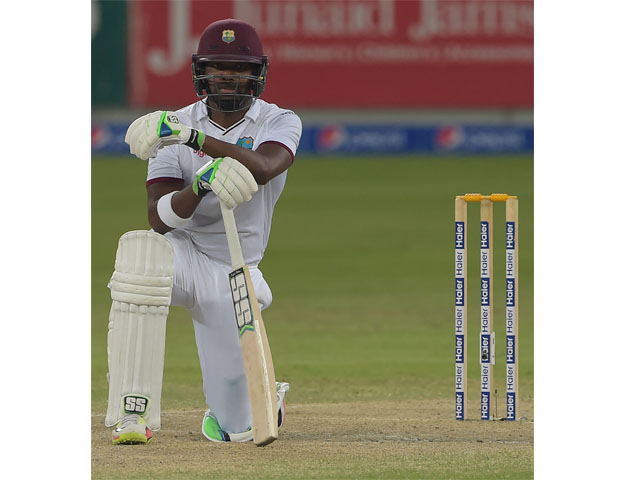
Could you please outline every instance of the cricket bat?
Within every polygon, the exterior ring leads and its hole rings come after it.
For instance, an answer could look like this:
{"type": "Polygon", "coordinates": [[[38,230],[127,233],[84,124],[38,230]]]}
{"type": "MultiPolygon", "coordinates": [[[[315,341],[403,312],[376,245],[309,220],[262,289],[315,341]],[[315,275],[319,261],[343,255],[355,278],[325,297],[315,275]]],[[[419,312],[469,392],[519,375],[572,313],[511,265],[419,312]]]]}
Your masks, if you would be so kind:
{"type": "Polygon", "coordinates": [[[221,209],[231,258],[232,270],[229,274],[229,279],[245,370],[251,410],[254,443],[259,446],[267,445],[278,437],[277,413],[277,397],[275,376],[272,358],[260,309],[247,265],[245,265],[233,211],[220,202],[221,209]]]}

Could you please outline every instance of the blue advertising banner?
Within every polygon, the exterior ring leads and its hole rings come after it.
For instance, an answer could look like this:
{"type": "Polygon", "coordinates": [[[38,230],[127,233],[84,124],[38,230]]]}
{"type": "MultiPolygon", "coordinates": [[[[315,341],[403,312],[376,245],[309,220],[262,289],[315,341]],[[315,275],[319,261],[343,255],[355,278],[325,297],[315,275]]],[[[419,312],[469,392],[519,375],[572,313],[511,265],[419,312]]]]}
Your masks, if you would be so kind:
{"type": "Polygon", "coordinates": [[[447,153],[526,153],[533,151],[533,127],[444,125],[440,126],[401,126],[385,125],[331,126],[305,127],[300,146],[300,152],[323,153],[370,154],[447,153]]]}
{"type": "MultiPolygon", "coordinates": [[[[533,153],[534,135],[533,126],[486,126],[464,125],[420,126],[390,125],[314,125],[304,127],[298,153],[307,154],[409,154],[413,153],[440,154],[488,154],[533,153]]],[[[119,124],[98,123],[92,125],[92,153],[119,154],[129,153],[128,146],[123,142],[128,124],[119,124]]]]}

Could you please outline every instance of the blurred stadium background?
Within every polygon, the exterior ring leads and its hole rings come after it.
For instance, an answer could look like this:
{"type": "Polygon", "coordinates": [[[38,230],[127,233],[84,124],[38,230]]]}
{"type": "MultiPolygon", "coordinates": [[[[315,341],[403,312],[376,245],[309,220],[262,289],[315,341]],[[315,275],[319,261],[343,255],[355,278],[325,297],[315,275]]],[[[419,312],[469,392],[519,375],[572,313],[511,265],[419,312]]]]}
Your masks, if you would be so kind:
{"type": "MultiPolygon", "coordinates": [[[[533,116],[534,4],[528,1],[452,0],[447,1],[339,0],[304,1],[290,0],[171,1],[92,1],[92,409],[97,426],[93,445],[108,445],[109,438],[100,423],[106,404],[106,331],[110,297],[106,284],[112,271],[117,240],[126,230],[147,228],[144,181],[146,164],[131,156],[123,139],[129,123],[141,114],[160,109],[177,109],[196,100],[191,80],[190,57],[205,26],[215,20],[233,16],[256,26],[270,60],[265,100],[296,111],[303,121],[303,137],[284,192],[277,206],[269,246],[261,267],[275,294],[266,321],[278,377],[292,383],[291,405],[319,402],[429,400],[440,406],[439,425],[453,420],[453,196],[470,191],[505,192],[520,196],[520,415],[533,420],[533,221],[534,139],[533,116]]],[[[398,478],[418,469],[422,478],[456,478],[461,468],[466,478],[529,478],[532,474],[533,441],[518,437],[514,446],[493,442],[469,455],[461,442],[457,452],[419,458],[419,466],[409,457],[391,457],[392,474],[360,457],[360,469],[370,468],[370,478],[398,478]],[[506,465],[491,448],[518,448],[506,465]]],[[[162,408],[201,410],[204,406],[193,332],[186,312],[173,308],[169,319],[162,408]]],[[[478,418],[478,300],[469,296],[469,409],[478,418]]],[[[495,207],[495,329],[503,339],[503,250],[503,211],[495,207]]],[[[469,226],[469,295],[477,294],[477,210],[471,210],[469,226]]],[[[297,465],[302,477],[319,467],[311,446],[311,458],[302,457],[297,465]]],[[[94,477],[111,475],[99,449],[93,464],[94,477]]],[[[500,339],[495,381],[504,386],[504,349],[500,339]]],[[[338,471],[342,466],[326,458],[326,467],[338,471]]],[[[297,478],[292,464],[283,477],[297,478]]]]}
{"type": "Polygon", "coordinates": [[[247,0],[217,1],[158,1],[131,2],[119,1],[92,1],[92,147],[94,153],[128,153],[123,138],[128,123],[141,113],[158,109],[177,109],[196,100],[191,81],[190,56],[205,25],[219,18],[237,17],[256,26],[270,60],[268,83],[263,99],[297,111],[303,120],[304,132],[298,153],[331,154],[445,154],[462,153],[491,154],[530,153],[533,148],[533,1],[409,1],[375,0],[306,2],[247,0]]]}

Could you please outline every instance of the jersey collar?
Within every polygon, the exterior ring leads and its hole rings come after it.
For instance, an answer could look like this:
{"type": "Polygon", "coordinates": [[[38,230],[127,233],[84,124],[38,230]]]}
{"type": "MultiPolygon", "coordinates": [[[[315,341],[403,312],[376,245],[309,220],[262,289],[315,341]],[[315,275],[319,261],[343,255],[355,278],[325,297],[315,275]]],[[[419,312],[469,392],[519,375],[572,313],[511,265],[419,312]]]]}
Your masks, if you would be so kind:
{"type": "Polygon", "coordinates": [[[257,119],[260,113],[260,105],[258,99],[254,99],[254,100],[251,106],[247,112],[246,111],[245,118],[246,118],[254,122],[256,122],[257,119]]]}

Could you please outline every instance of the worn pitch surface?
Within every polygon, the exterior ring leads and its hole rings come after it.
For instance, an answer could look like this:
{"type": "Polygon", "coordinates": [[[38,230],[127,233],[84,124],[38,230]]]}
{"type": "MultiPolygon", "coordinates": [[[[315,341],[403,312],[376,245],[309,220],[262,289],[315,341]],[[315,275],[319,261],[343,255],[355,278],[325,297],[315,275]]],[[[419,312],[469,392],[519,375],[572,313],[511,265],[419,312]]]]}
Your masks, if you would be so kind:
{"type": "Polygon", "coordinates": [[[533,422],[523,420],[517,423],[469,421],[462,423],[449,419],[448,405],[433,400],[411,401],[388,401],[372,402],[295,404],[288,406],[287,419],[278,441],[266,447],[256,447],[252,444],[214,444],[205,440],[200,431],[203,410],[171,410],[164,413],[162,430],[149,445],[117,446],[110,445],[110,430],[103,428],[103,415],[94,415],[92,421],[93,454],[92,465],[94,478],[200,478],[206,475],[229,478],[532,478],[533,422]]]}

